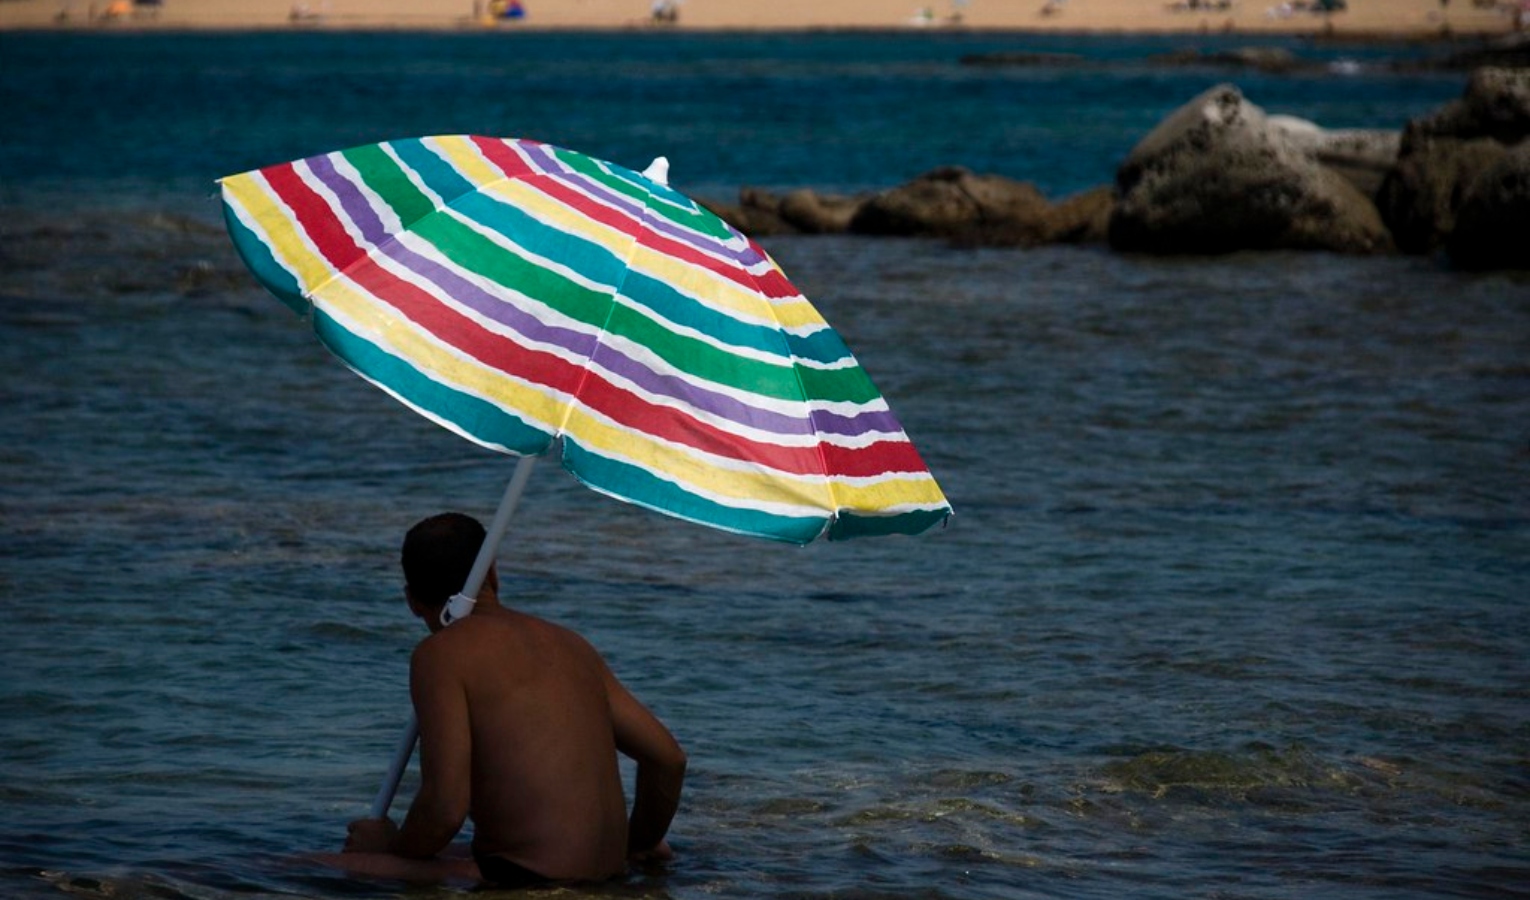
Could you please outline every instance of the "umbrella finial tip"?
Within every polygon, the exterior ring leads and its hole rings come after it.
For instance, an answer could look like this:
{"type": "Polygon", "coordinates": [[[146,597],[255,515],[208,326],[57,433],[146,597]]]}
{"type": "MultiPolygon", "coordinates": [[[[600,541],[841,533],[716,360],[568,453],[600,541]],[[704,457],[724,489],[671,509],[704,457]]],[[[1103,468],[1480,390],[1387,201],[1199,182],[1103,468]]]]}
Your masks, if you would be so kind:
{"type": "Polygon", "coordinates": [[[655,158],[641,174],[651,180],[662,185],[668,186],[669,162],[666,157],[661,156],[655,158]]]}

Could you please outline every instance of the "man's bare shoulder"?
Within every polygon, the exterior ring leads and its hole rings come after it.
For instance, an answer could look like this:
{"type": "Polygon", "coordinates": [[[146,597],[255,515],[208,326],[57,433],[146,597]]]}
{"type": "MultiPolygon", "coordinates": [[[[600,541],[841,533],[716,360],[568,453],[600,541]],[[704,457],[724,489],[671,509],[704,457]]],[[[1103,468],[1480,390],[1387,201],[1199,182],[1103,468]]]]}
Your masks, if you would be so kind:
{"type": "Polygon", "coordinates": [[[579,655],[600,659],[598,652],[589,641],[572,629],[533,615],[503,608],[497,608],[478,612],[422,640],[415,650],[416,658],[439,659],[442,663],[477,652],[501,652],[508,647],[537,644],[558,646],[579,655]]]}

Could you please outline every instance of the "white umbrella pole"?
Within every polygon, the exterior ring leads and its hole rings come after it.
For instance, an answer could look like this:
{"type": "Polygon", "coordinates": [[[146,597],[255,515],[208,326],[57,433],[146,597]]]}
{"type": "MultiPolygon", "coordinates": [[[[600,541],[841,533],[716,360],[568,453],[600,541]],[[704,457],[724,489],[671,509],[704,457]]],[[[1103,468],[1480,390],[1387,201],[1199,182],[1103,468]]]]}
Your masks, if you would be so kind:
{"type": "MultiPolygon", "coordinates": [[[[461,593],[450,601],[443,611],[443,621],[448,624],[471,613],[472,603],[497,555],[497,551],[530,477],[536,457],[523,455],[518,462],[461,593]]],[[[418,722],[411,711],[404,734],[398,744],[387,774],[372,804],[371,818],[386,817],[418,739],[418,722]]]]}

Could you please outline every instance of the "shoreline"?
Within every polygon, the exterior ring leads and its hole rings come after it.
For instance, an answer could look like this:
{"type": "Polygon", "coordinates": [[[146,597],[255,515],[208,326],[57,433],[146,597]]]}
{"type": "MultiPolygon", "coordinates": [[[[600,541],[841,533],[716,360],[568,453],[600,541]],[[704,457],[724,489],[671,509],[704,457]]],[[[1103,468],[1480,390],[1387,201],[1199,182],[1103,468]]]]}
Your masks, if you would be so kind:
{"type": "Polygon", "coordinates": [[[919,28],[861,25],[783,26],[727,26],[656,28],[644,23],[601,25],[529,25],[502,28],[486,27],[473,23],[451,24],[415,24],[390,20],[385,22],[327,23],[322,25],[165,23],[149,24],[54,23],[14,25],[0,23],[0,35],[71,34],[117,35],[126,38],[149,35],[329,34],[443,34],[556,35],[561,34],[683,36],[730,35],[905,35],[954,36],[1092,38],[1244,38],[1250,40],[1300,40],[1315,43],[1379,45],[1448,45],[1454,43],[1480,44],[1521,34],[1508,30],[1336,30],[1329,32],[1267,29],[1256,31],[1185,29],[1098,28],[1064,29],[1031,28],[1014,26],[919,28]]]}
{"type": "Polygon", "coordinates": [[[766,6],[737,0],[475,0],[187,0],[0,0],[0,32],[174,33],[305,31],[360,32],[597,32],[683,34],[734,33],[893,33],[1112,36],[1174,35],[1185,36],[1237,35],[1248,38],[1316,38],[1341,41],[1434,41],[1514,34],[1517,14],[1530,29],[1530,0],[1392,0],[1381,10],[1374,0],[1348,0],[1349,10],[1323,13],[1310,8],[1325,0],[1039,0],[899,0],[778,0],[766,6]]]}

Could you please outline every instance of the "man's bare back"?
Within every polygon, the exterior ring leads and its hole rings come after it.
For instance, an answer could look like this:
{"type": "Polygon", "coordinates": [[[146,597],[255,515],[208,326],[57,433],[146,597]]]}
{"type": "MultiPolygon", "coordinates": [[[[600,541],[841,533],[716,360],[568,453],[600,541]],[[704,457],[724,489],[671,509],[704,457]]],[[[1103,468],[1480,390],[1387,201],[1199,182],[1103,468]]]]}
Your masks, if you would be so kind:
{"type": "Polygon", "coordinates": [[[411,670],[412,691],[422,730],[422,766],[442,766],[444,778],[472,777],[466,787],[475,826],[474,855],[498,855],[550,878],[601,878],[622,872],[627,858],[626,806],[619,773],[608,691],[609,671],[591,646],[572,632],[522,613],[496,608],[483,610],[425,640],[416,651],[411,670]],[[447,754],[437,762],[431,754],[447,754]]]}
{"type": "Polygon", "coordinates": [[[431,859],[447,846],[470,814],[474,822],[473,853],[488,880],[495,880],[490,869],[550,880],[594,880],[622,873],[629,857],[668,853],[664,837],[676,809],[685,767],[685,755],[661,722],[629,693],[587,641],[568,629],[498,605],[496,573],[491,569],[473,614],[445,628],[435,616],[440,607],[408,590],[411,606],[433,631],[416,649],[411,662],[411,694],[420,728],[421,787],[401,828],[395,832],[383,819],[353,822],[347,851],[382,852],[417,860],[431,859]],[[617,760],[618,751],[638,761],[634,804],[629,821],[617,760]]]}

